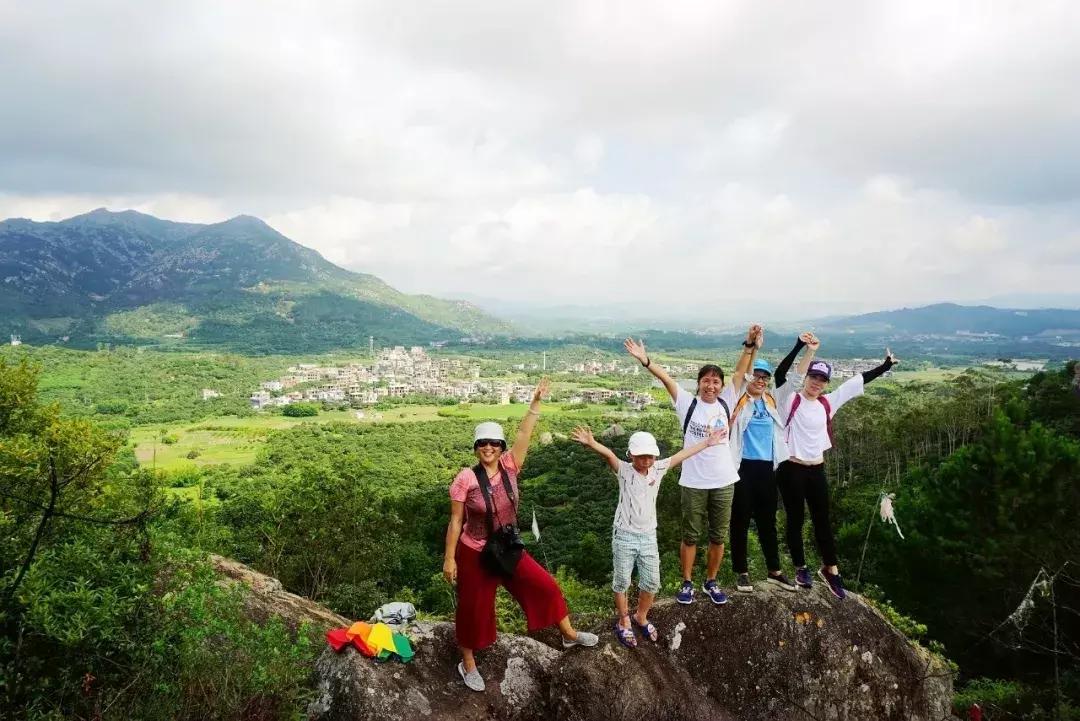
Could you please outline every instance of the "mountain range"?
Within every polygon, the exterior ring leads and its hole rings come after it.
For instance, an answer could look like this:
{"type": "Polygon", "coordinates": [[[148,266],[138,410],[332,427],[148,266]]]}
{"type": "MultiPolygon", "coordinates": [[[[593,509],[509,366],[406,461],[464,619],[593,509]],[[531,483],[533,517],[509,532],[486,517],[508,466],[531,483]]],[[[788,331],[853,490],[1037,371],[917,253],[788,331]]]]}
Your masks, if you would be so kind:
{"type": "Polygon", "coordinates": [[[511,326],[469,303],[401,293],[375,276],[341,269],[315,251],[295,243],[257,218],[242,215],[217,224],[176,223],[133,211],[113,212],[100,209],[55,223],[15,219],[0,222],[0,315],[13,332],[32,342],[67,337],[74,344],[96,341],[160,342],[171,337],[262,352],[366,345],[370,335],[382,344],[456,340],[462,337],[510,332],[511,326]]]}
{"type": "MultiPolygon", "coordinates": [[[[278,232],[257,218],[243,215],[215,224],[180,223],[132,211],[114,212],[101,209],[54,223],[15,219],[0,222],[0,332],[16,334],[32,344],[61,342],[84,347],[103,342],[218,347],[253,353],[315,352],[367,346],[370,336],[380,345],[445,342],[528,333],[582,338],[581,333],[607,337],[657,327],[671,333],[672,343],[710,344],[715,338],[742,332],[742,323],[719,323],[707,328],[680,327],[673,321],[623,317],[618,298],[607,308],[529,310],[477,299],[493,309],[500,306],[516,320],[516,326],[489,313],[474,303],[401,293],[373,275],[343,269],[278,232]]],[[[1080,309],[1010,309],[942,303],[921,307],[821,318],[796,324],[865,340],[967,337],[983,335],[1053,346],[1066,353],[1080,340],[1080,309]]],[[[789,322],[767,326],[785,332],[797,327],[789,322]]]]}

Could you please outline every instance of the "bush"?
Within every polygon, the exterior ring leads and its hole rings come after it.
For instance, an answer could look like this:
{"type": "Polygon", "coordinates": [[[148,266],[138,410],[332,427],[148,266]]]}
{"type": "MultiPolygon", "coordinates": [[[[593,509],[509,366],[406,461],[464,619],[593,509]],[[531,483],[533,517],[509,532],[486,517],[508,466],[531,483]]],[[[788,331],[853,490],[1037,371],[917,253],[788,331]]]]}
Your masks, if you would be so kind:
{"type": "Polygon", "coordinates": [[[282,411],[282,415],[290,417],[310,417],[317,416],[319,412],[319,406],[309,403],[295,403],[283,407],[282,411]]]}

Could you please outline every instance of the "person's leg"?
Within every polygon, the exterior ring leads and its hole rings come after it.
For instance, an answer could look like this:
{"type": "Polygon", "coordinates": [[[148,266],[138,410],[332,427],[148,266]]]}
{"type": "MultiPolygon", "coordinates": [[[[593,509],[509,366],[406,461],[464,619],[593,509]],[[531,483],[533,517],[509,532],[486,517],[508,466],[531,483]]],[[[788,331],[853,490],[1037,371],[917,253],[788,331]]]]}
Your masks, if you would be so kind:
{"type": "Polygon", "coordinates": [[[837,562],[838,563],[835,540],[830,523],[828,490],[824,464],[808,468],[804,485],[804,491],[813,526],[816,545],[824,567],[832,574],[838,574],[837,562]]]}
{"type": "Polygon", "coordinates": [[[718,489],[711,489],[708,493],[708,519],[709,551],[706,580],[715,580],[722,562],[725,548],[725,542],[729,534],[733,500],[735,489],[734,484],[718,489]]]}
{"type": "Polygon", "coordinates": [[[636,547],[628,533],[616,528],[613,532],[612,543],[613,565],[612,589],[614,594],[618,623],[625,628],[630,628],[630,622],[626,594],[631,582],[631,575],[637,556],[636,547]]]}
{"type": "Polygon", "coordinates": [[[648,622],[648,614],[660,586],[659,553],[655,533],[642,540],[638,558],[638,580],[639,588],[637,608],[633,618],[639,626],[646,626],[648,622]]]}
{"type": "Polygon", "coordinates": [[[456,553],[458,572],[456,588],[457,606],[455,617],[455,632],[465,671],[470,673],[476,669],[474,651],[483,649],[494,643],[496,634],[495,599],[499,580],[480,566],[479,552],[459,543],[456,553]]]}
{"type": "Polygon", "coordinates": [[[696,555],[697,544],[702,534],[706,512],[707,491],[684,487],[680,487],[681,496],[682,536],[682,542],[680,548],[680,564],[684,582],[692,581],[693,568],[696,555]]]}
{"type": "Polygon", "coordinates": [[[762,465],[757,467],[752,477],[751,489],[753,514],[758,537],[769,574],[778,575],[781,570],[776,529],[777,500],[777,490],[775,476],[771,461],[765,461],[762,465]]]}
{"type": "Polygon", "coordinates": [[[737,574],[748,573],[747,542],[749,525],[752,514],[753,479],[748,468],[750,462],[744,460],[739,469],[740,481],[735,484],[731,515],[730,532],[731,556],[733,571],[737,574]]]}
{"type": "Polygon", "coordinates": [[[527,552],[523,552],[512,578],[502,580],[503,584],[521,606],[525,614],[529,631],[534,631],[558,624],[566,640],[575,640],[576,634],[569,620],[567,604],[555,579],[527,552]]]}
{"type": "Polygon", "coordinates": [[[802,530],[805,517],[803,483],[801,472],[802,466],[791,462],[784,462],[779,467],[777,477],[777,485],[783,501],[786,519],[786,538],[792,561],[796,568],[805,568],[805,557],[802,530]]]}

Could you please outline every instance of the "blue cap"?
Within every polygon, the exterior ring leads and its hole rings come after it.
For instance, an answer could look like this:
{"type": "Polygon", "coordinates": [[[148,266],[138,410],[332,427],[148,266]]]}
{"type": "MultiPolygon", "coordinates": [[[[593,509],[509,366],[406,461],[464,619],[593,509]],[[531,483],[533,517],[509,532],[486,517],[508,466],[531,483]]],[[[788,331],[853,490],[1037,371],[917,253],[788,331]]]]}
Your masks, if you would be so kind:
{"type": "Polygon", "coordinates": [[[773,373],[772,367],[770,365],[766,360],[762,359],[757,359],[753,361],[752,371],[762,371],[769,374],[771,376],[773,373]]]}

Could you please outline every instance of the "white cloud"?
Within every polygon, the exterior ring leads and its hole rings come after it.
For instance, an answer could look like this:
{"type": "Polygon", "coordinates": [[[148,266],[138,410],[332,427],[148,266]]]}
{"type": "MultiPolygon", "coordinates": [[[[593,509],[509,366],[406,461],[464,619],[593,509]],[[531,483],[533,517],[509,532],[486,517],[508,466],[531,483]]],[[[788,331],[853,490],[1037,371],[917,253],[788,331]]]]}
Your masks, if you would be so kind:
{"type": "Polygon", "coordinates": [[[136,209],[179,220],[210,222],[241,212],[254,214],[341,265],[375,274],[408,291],[527,299],[535,303],[621,302],[646,297],[659,307],[719,307],[727,297],[781,295],[794,308],[811,299],[865,307],[1073,288],[1080,210],[1080,96],[1072,90],[1080,71],[1080,6],[1062,1],[1017,7],[848,1],[822,8],[741,2],[555,0],[514,3],[474,0],[446,5],[411,2],[194,2],[181,5],[116,0],[92,6],[73,1],[0,5],[0,78],[7,101],[0,111],[0,215],[56,219],[101,206],[136,209]]]}

